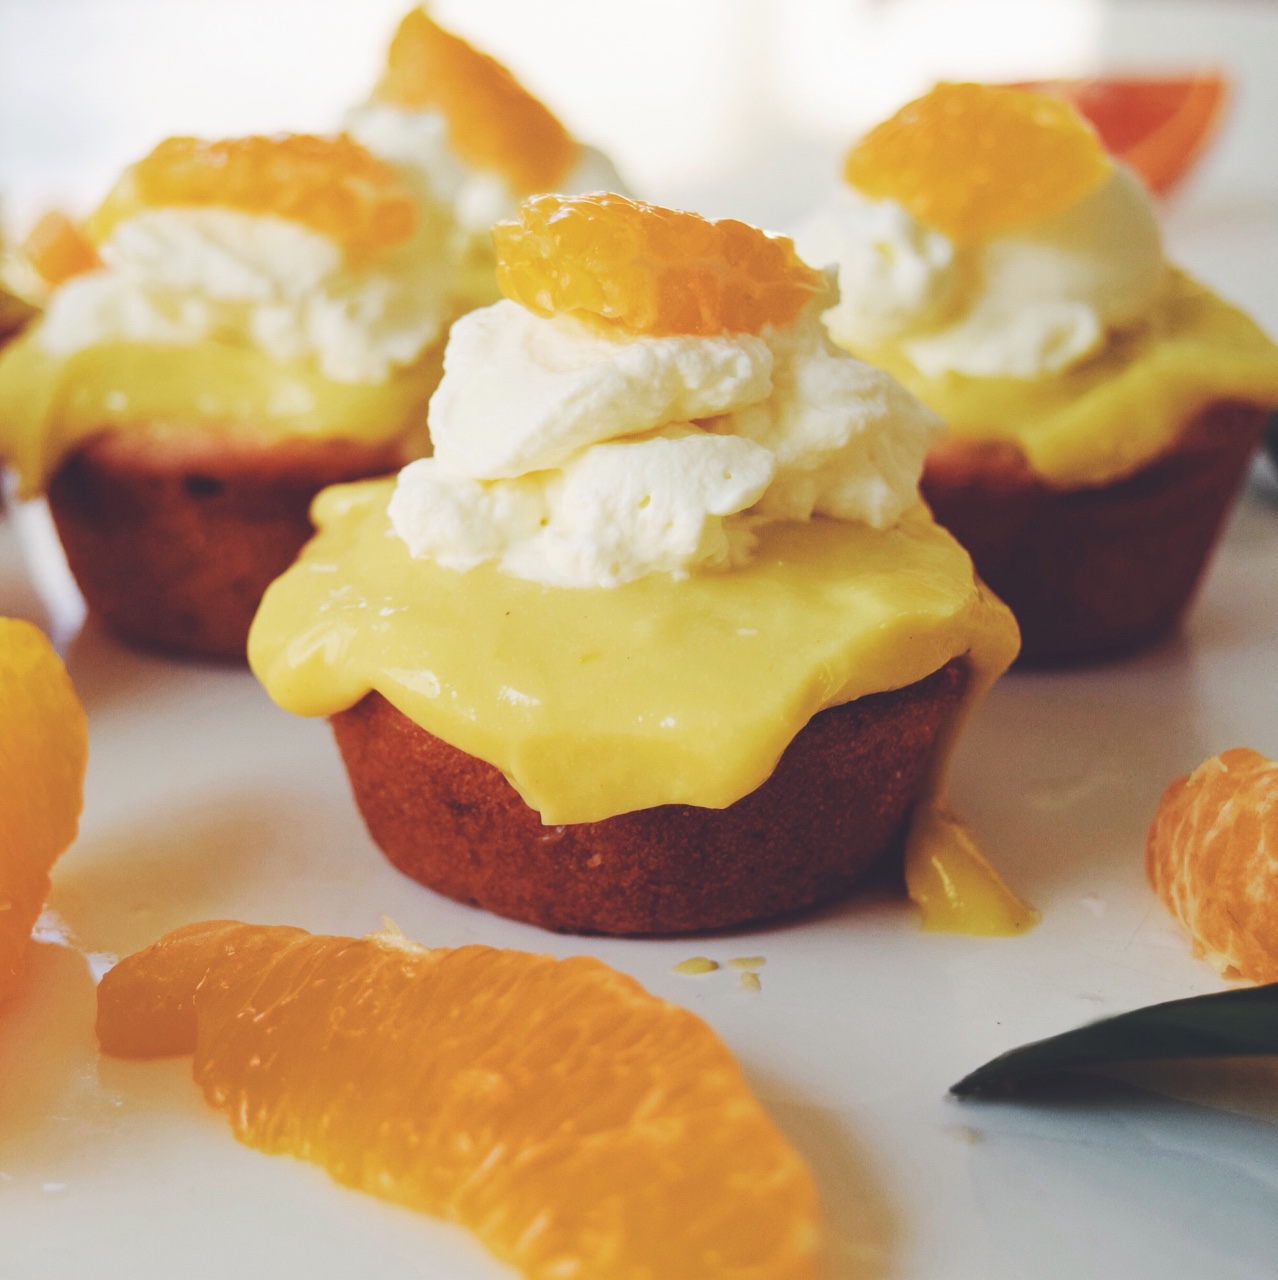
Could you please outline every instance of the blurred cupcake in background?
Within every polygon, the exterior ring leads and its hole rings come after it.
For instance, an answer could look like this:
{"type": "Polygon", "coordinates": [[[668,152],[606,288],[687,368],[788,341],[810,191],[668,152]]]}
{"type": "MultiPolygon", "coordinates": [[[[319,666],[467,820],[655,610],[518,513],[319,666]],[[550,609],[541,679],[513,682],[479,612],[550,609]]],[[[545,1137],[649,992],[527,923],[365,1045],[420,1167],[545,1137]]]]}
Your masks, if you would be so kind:
{"type": "Polygon", "coordinates": [[[38,292],[38,283],[21,253],[7,242],[0,227],[0,347],[15,337],[38,312],[34,294],[38,292]]]}
{"type": "Polygon", "coordinates": [[[1004,87],[959,83],[940,86],[870,132],[847,155],[842,189],[809,219],[797,238],[801,254],[815,264],[838,263],[841,300],[823,317],[835,343],[887,369],[950,424],[950,436],[931,453],[921,486],[938,519],[967,547],[984,579],[1011,605],[1023,630],[1023,661],[1049,663],[1090,660],[1140,648],[1173,628],[1193,593],[1278,393],[1278,351],[1254,322],[1167,262],[1151,197],[1137,176],[1108,156],[1092,128],[1060,97],[1004,87]]]}
{"type": "Polygon", "coordinates": [[[578,142],[548,108],[518,83],[506,67],[437,24],[422,6],[407,13],[391,42],[384,72],[368,100],[348,112],[343,128],[369,150],[396,166],[413,187],[427,223],[445,221],[452,223],[464,295],[477,306],[497,301],[490,230],[494,223],[512,216],[523,197],[543,192],[627,191],[610,159],[596,149],[578,142]]]}
{"type": "Polygon", "coordinates": [[[128,641],[178,653],[242,659],[249,624],[264,586],[286,568],[310,534],[309,501],[326,484],[391,472],[425,448],[425,406],[439,377],[443,338],[458,309],[448,243],[420,235],[418,203],[398,172],[350,139],[290,135],[217,141],[172,137],[127,171],[86,226],[92,258],[50,293],[45,315],[0,358],[0,447],[28,496],[45,492],[72,570],[91,610],[128,641]]]}

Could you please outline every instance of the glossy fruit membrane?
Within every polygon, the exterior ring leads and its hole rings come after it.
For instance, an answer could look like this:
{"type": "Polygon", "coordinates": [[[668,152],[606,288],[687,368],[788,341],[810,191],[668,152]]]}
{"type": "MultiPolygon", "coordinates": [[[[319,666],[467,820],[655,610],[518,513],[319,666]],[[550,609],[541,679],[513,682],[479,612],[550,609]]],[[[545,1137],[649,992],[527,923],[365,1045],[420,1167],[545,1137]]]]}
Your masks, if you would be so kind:
{"type": "Polygon", "coordinates": [[[94,246],[80,226],[67,215],[56,209],[42,215],[21,244],[21,254],[47,284],[55,286],[102,265],[94,246]]]}
{"type": "Polygon", "coordinates": [[[1248,748],[1234,748],[1207,760],[1192,773],[1173,782],[1163,797],[1147,839],[1146,868],[1150,883],[1171,912],[1193,935],[1195,950],[1221,971],[1257,982],[1278,982],[1278,764],[1248,748]]]}
{"type": "Polygon", "coordinates": [[[684,334],[758,333],[767,325],[784,325],[794,320],[810,299],[827,287],[824,275],[801,262],[791,241],[732,219],[712,221],[693,213],[671,210],[611,194],[599,193],[573,197],[541,195],[522,202],[517,220],[499,223],[492,231],[497,254],[497,279],[503,294],[541,316],[570,313],[593,317],[629,332],[659,335],[684,334]]]}
{"type": "Polygon", "coordinates": [[[848,183],[869,198],[895,200],[920,222],[944,233],[958,244],[971,244],[1065,210],[1102,184],[1112,166],[1094,129],[1061,97],[998,86],[962,83],[942,84],[869,132],[848,154],[843,172],[848,183]]]}
{"type": "Polygon", "coordinates": [[[555,188],[577,160],[579,146],[548,108],[523,88],[503,65],[437,24],[422,7],[406,15],[390,44],[386,69],[374,95],[381,101],[412,110],[437,110],[447,119],[449,141],[456,152],[474,168],[499,172],[518,195],[555,188]]]}
{"type": "Polygon", "coordinates": [[[0,618],[0,816],[0,995],[0,1002],[14,994],[19,984],[27,942],[48,893],[50,867],[76,836],[81,809],[87,753],[86,715],[63,665],[44,634],[26,621],[0,618]]]}
{"type": "Polygon", "coordinates": [[[1096,129],[1108,150],[1139,174],[1153,191],[1164,195],[1182,181],[1213,140],[1223,117],[1229,96],[1227,81],[1216,72],[1208,72],[1186,77],[1131,77],[1037,82],[1017,86],[1067,98],[1096,129]]]}
{"type": "Polygon", "coordinates": [[[414,230],[416,209],[412,194],[395,170],[345,135],[329,138],[306,135],[276,135],[208,141],[190,137],[172,137],[162,142],[146,157],[128,169],[88,224],[89,235],[100,245],[118,223],[148,209],[177,206],[218,206],[258,215],[272,215],[299,223],[340,243],[349,259],[358,261],[409,238],[414,230]]]}
{"type": "Polygon", "coordinates": [[[99,988],[97,1031],[104,1052],[125,1058],[194,1053],[193,1074],[210,1104],[226,1112],[237,1137],[254,1147],[320,1162],[336,1180],[469,1227],[496,1257],[536,1280],[787,1280],[818,1276],[822,1234],[817,1193],[808,1170],[752,1096],[728,1050],[702,1021],[590,957],[565,960],[480,946],[427,950],[390,931],[361,939],[317,936],[292,928],[209,921],[177,930],[109,971],[99,988]]]}

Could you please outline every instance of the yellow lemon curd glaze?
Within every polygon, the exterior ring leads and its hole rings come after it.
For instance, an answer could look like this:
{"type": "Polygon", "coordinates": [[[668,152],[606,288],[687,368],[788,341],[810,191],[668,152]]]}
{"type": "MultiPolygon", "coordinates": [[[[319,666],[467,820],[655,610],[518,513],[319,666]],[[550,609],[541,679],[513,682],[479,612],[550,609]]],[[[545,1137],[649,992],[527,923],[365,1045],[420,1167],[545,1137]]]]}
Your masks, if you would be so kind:
{"type": "Polygon", "coordinates": [[[320,375],[309,361],[280,362],[248,346],[211,342],[187,345],[131,342],[102,343],[63,357],[45,352],[33,330],[0,352],[0,452],[19,474],[24,497],[40,493],[66,453],[88,438],[106,430],[161,426],[178,430],[209,429],[267,440],[301,437],[350,439],[375,445],[415,429],[423,438],[408,442],[416,453],[430,452],[424,430],[426,405],[442,371],[442,342],[382,384],[343,384],[320,375]]]}
{"type": "Polygon", "coordinates": [[[249,635],[249,663],[276,703],[296,714],[321,717],[348,708],[374,689],[429,733],[498,768],[546,824],[582,823],[669,803],[724,808],[764,783],[789,743],[816,711],[918,681],[965,654],[972,672],[963,705],[946,732],[910,846],[910,886],[929,927],[988,933],[1018,932],[1033,921],[974,850],[954,840],[955,827],[932,814],[941,811],[946,758],[968,711],[1013,660],[1020,642],[1013,616],[974,577],[969,557],[920,504],[888,532],[834,519],[765,526],[754,560],[743,569],[676,579],[657,573],[616,588],[573,590],[524,581],[485,565],[463,574],[409,556],[385,514],[394,481],[374,481],[328,488],[315,501],[311,515],[319,531],[295,565],[268,589],[249,635]],[[952,892],[935,888],[939,868],[953,863],[952,892]]]}
{"type": "Polygon", "coordinates": [[[1105,484],[1136,470],[1170,446],[1182,428],[1207,405],[1226,399],[1278,405],[1278,348],[1252,320],[1179,271],[1171,271],[1165,298],[1141,328],[1114,335],[1099,354],[1060,374],[1040,379],[976,378],[950,373],[928,379],[896,349],[857,352],[883,367],[946,420],[954,437],[966,440],[1009,440],[1020,447],[1031,467],[1048,482],[1064,489],[1105,484]]]}

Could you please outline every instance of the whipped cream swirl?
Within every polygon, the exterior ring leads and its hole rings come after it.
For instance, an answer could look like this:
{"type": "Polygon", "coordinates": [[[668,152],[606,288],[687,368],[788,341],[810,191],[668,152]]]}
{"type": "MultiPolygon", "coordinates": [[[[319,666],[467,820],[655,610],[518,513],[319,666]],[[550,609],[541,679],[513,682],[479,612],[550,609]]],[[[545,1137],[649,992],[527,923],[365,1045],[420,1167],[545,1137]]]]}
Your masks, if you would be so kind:
{"type": "Polygon", "coordinates": [[[900,350],[925,377],[953,373],[976,377],[1042,378],[1066,370],[1099,350],[1112,333],[1139,323],[1162,298],[1168,277],[1160,230],[1150,197],[1138,178],[1119,164],[1108,179],[1069,208],[973,246],[958,247],[940,232],[923,226],[893,200],[871,200],[846,186],[808,220],[795,237],[800,254],[811,263],[838,264],[841,301],[824,316],[832,338],[843,348],[871,354],[889,347],[900,350]]]}
{"type": "Polygon", "coordinates": [[[445,352],[445,376],[429,408],[435,455],[401,471],[389,509],[391,525],[412,553],[462,572],[488,561],[522,578],[562,587],[614,587],[656,571],[682,576],[697,570],[733,567],[749,560],[762,522],[826,516],[888,528],[915,502],[924,454],[943,431],[939,420],[884,373],[835,349],[822,327],[820,313],[835,297],[818,298],[790,325],[751,335],[649,337],[608,330],[569,316],[540,319],[508,299],[464,317],[454,326],[445,352]]]}
{"type": "Polygon", "coordinates": [[[277,360],[311,358],[324,376],[345,383],[381,383],[441,338],[453,309],[453,270],[430,226],[421,226],[410,240],[381,252],[366,264],[349,265],[338,242],[290,220],[218,207],[167,207],[147,210],[119,223],[100,250],[104,268],[69,280],[52,297],[37,338],[50,353],[65,356],[85,348],[114,341],[192,344],[213,340],[255,346],[277,360]]]}

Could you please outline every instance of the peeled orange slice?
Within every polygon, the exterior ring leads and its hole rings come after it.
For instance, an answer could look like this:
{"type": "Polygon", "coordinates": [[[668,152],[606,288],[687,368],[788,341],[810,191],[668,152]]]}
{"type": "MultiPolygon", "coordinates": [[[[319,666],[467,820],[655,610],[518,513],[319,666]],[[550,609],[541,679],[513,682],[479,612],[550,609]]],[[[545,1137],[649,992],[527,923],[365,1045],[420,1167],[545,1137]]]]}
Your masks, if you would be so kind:
{"type": "Polygon", "coordinates": [[[1093,128],[1061,97],[1001,86],[963,83],[940,85],[870,131],[848,153],[843,174],[850,185],[871,199],[892,199],[904,207],[914,218],[961,244],[972,243],[1033,222],[1069,207],[1104,182],[1112,165],[1093,128]]]}
{"type": "Polygon", "coordinates": [[[1249,749],[1236,747],[1206,761],[1191,774],[1174,781],[1164,795],[1147,839],[1146,868],[1150,883],[1169,910],[1191,932],[1196,950],[1221,970],[1258,982],[1278,982],[1278,764],[1249,749]]]}
{"type": "Polygon", "coordinates": [[[27,235],[19,250],[45,282],[56,286],[77,275],[96,269],[101,263],[95,248],[82,229],[64,213],[53,209],[42,216],[27,235]]]}
{"type": "Polygon", "coordinates": [[[345,135],[329,138],[306,135],[279,135],[208,141],[187,137],[168,138],[126,172],[87,225],[91,238],[101,244],[118,223],[144,210],[168,207],[223,207],[250,214],[270,215],[297,222],[340,243],[351,259],[358,259],[411,237],[415,223],[415,205],[411,191],[392,168],[345,135]]]}
{"type": "Polygon", "coordinates": [[[589,316],[630,332],[659,335],[682,334],[758,333],[767,325],[784,325],[795,318],[811,298],[826,289],[825,277],[800,261],[790,240],[730,219],[711,221],[693,213],[671,210],[614,195],[601,193],[572,197],[541,194],[521,203],[517,220],[498,223],[492,231],[497,254],[497,280],[503,293],[540,316],[567,313],[589,316]]]}
{"type": "Polygon", "coordinates": [[[104,1052],[125,1058],[194,1052],[194,1076],[210,1104],[226,1112],[237,1137],[251,1146],[317,1161],[338,1181],[465,1225],[500,1259],[537,1280],[796,1280],[817,1275],[821,1234],[816,1191],[807,1169],[752,1096],[728,1050],[702,1021],[592,958],[557,959],[478,946],[430,951],[386,932],[361,939],[314,936],[297,929],[211,921],[178,930],[111,969],[99,986],[97,1032],[104,1052]]]}
{"type": "Polygon", "coordinates": [[[1094,125],[1108,150],[1135,170],[1152,190],[1164,195],[1184,178],[1208,148],[1223,117],[1228,97],[1228,83],[1220,74],[1210,72],[1180,77],[1129,77],[1039,82],[1022,86],[1066,98],[1094,125]]]}
{"type": "Polygon", "coordinates": [[[87,731],[84,711],[63,665],[44,634],[26,621],[0,618],[0,1002],[14,993],[20,981],[28,939],[49,891],[49,869],[77,834],[87,756],[87,731]]]}
{"type": "Polygon", "coordinates": [[[499,172],[518,195],[554,189],[577,161],[579,146],[549,109],[520,85],[506,67],[437,24],[421,7],[406,15],[390,45],[386,69],[374,95],[382,101],[413,110],[437,110],[447,119],[450,143],[459,155],[474,168],[499,172]]]}

